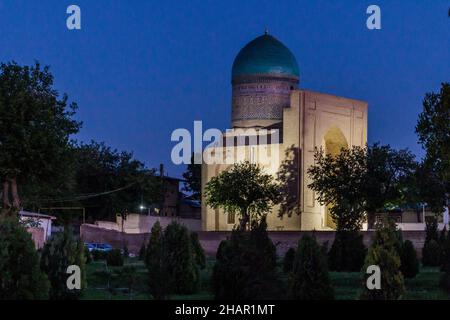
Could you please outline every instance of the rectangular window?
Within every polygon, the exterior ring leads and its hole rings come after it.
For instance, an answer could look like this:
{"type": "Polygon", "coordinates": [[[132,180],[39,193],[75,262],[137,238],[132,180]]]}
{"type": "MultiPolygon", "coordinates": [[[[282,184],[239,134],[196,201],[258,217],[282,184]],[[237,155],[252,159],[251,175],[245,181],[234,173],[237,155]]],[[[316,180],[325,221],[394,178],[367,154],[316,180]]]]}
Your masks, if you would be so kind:
{"type": "Polygon", "coordinates": [[[235,214],[233,213],[228,213],[227,218],[228,222],[227,220],[228,224],[235,224],[235,214]]]}

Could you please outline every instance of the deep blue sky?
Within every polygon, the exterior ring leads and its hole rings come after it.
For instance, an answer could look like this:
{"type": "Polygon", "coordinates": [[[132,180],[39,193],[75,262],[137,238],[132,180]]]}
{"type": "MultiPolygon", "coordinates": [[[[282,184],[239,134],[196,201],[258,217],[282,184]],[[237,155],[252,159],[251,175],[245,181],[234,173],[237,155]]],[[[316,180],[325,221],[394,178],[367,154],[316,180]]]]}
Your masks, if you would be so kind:
{"type": "Polygon", "coordinates": [[[78,118],[84,121],[84,127],[76,139],[104,141],[115,148],[131,151],[150,168],[165,162],[169,175],[180,176],[184,169],[170,164],[170,151],[174,144],[170,140],[170,133],[177,128],[192,128],[194,120],[203,120],[204,127],[227,128],[230,122],[231,98],[230,75],[233,59],[241,47],[268,28],[269,32],[290,48],[299,62],[302,88],[369,101],[369,142],[380,141],[398,148],[407,147],[420,156],[422,152],[413,131],[424,93],[438,90],[441,82],[450,80],[450,19],[447,15],[450,4],[448,0],[386,1],[299,1],[221,1],[191,0],[187,1],[65,0],[1,0],[0,5],[0,61],[15,60],[22,64],[30,64],[36,59],[51,66],[57,88],[79,104],[78,118]],[[66,7],[71,4],[80,5],[82,13],[82,31],[69,31],[66,27],[66,7]],[[366,8],[371,4],[380,5],[382,12],[382,30],[371,31],[366,28],[366,8]]]}

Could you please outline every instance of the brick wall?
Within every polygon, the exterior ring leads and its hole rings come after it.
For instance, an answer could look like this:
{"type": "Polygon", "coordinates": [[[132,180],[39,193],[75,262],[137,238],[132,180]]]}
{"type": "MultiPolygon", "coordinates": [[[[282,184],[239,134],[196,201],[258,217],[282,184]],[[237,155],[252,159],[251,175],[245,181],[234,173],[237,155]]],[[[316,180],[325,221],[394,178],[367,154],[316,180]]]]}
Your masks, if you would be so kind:
{"type": "MultiPolygon", "coordinates": [[[[80,229],[80,235],[85,242],[103,242],[111,244],[114,248],[122,248],[125,242],[130,252],[137,254],[144,241],[148,241],[149,233],[129,234],[123,233],[113,230],[102,229],[95,225],[83,224],[80,229]]],[[[313,232],[304,231],[292,232],[287,231],[281,232],[272,231],[268,234],[276,246],[278,255],[282,257],[290,247],[296,247],[299,239],[305,234],[312,235],[313,232]]],[[[210,232],[200,231],[198,233],[200,242],[207,256],[215,256],[218,247],[221,241],[226,239],[230,234],[230,232],[210,232]]],[[[403,239],[412,241],[417,251],[419,257],[421,257],[421,252],[424,244],[425,236],[425,231],[403,231],[403,239]]],[[[335,232],[331,231],[322,231],[313,233],[320,244],[328,241],[330,247],[334,240],[335,232]]],[[[365,246],[369,246],[373,235],[372,230],[363,232],[365,246]]]]}

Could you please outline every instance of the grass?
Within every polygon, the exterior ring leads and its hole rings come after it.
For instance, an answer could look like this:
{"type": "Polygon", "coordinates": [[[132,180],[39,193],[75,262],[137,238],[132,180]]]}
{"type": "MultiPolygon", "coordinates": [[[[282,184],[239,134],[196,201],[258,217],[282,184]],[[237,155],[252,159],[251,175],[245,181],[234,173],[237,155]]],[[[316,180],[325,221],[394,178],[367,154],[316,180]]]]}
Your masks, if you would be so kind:
{"type": "MultiPolygon", "coordinates": [[[[83,299],[88,300],[148,300],[152,297],[148,294],[147,279],[147,270],[143,262],[135,258],[128,258],[123,266],[132,266],[136,269],[133,276],[131,295],[129,289],[130,283],[127,278],[120,274],[124,267],[107,267],[105,261],[94,261],[87,265],[87,278],[88,286],[83,295],[83,299]]],[[[413,279],[406,279],[405,283],[406,289],[406,293],[404,299],[411,300],[448,300],[450,296],[439,288],[439,281],[441,274],[438,268],[426,267],[422,267],[419,274],[413,279]]],[[[361,288],[361,274],[357,272],[330,272],[330,278],[335,291],[335,298],[338,300],[351,300],[358,299],[361,288]]],[[[207,259],[207,267],[199,273],[201,278],[200,289],[196,294],[188,295],[173,295],[170,299],[179,300],[209,300],[213,299],[213,295],[210,289],[210,280],[214,263],[214,259],[207,259]]],[[[280,271],[281,279],[286,287],[287,281],[287,276],[280,271]]]]}
{"type": "MultiPolygon", "coordinates": [[[[81,299],[88,300],[151,300],[151,296],[148,292],[147,279],[147,270],[144,263],[136,258],[127,258],[123,267],[107,267],[105,260],[93,261],[87,265],[87,280],[88,286],[81,299]],[[131,295],[130,292],[130,282],[119,273],[127,266],[133,266],[135,269],[131,286],[131,295]]],[[[206,268],[200,272],[201,281],[199,290],[196,294],[188,295],[173,295],[170,299],[181,300],[212,300],[213,296],[210,290],[209,282],[214,261],[208,259],[206,268]]]]}

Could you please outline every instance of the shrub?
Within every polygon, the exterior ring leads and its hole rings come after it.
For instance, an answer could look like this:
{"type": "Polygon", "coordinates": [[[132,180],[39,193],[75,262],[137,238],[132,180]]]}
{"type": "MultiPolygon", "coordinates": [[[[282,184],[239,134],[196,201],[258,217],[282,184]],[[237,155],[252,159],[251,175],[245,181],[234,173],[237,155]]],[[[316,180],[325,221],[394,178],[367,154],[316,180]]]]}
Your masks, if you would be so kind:
{"type": "Polygon", "coordinates": [[[126,259],[129,257],[129,251],[127,246],[125,245],[124,245],[122,253],[125,260],[126,259]]]}
{"type": "Polygon", "coordinates": [[[190,235],[192,246],[196,264],[197,264],[200,269],[204,269],[206,266],[206,260],[205,256],[204,251],[200,243],[198,238],[198,234],[194,232],[193,231],[190,235]]]}
{"type": "Polygon", "coordinates": [[[427,242],[426,241],[422,250],[422,264],[425,266],[438,266],[440,265],[441,255],[441,248],[439,244],[436,240],[432,239],[427,242]]]}
{"type": "Polygon", "coordinates": [[[139,252],[138,259],[141,261],[145,261],[146,249],[145,241],[144,241],[141,246],[139,252]]]}
{"type": "MultiPolygon", "coordinates": [[[[145,252],[145,263],[148,270],[149,289],[151,294],[155,300],[162,300],[166,298],[169,289],[167,282],[167,273],[164,265],[163,242],[163,232],[158,220],[152,228],[148,245],[145,252]]],[[[145,244],[143,244],[142,248],[145,248],[145,244]]]]}
{"type": "Polygon", "coordinates": [[[50,292],[50,299],[55,300],[75,300],[79,298],[86,287],[85,276],[85,248],[82,242],[77,240],[73,237],[71,229],[67,229],[62,233],[54,234],[45,245],[42,251],[41,260],[41,268],[48,276],[51,285],[50,292]],[[67,287],[67,279],[71,275],[67,273],[67,268],[71,265],[76,265],[80,268],[82,281],[80,290],[75,289],[70,291],[67,287]]]}
{"type": "Polygon", "coordinates": [[[91,253],[92,257],[94,261],[105,260],[107,255],[107,252],[96,250],[92,250],[91,253]]]}
{"type": "Polygon", "coordinates": [[[404,293],[405,289],[403,276],[400,270],[401,262],[397,247],[398,237],[395,221],[389,218],[385,218],[381,222],[377,224],[373,243],[369,249],[365,260],[365,264],[362,270],[363,277],[363,291],[361,295],[361,299],[374,300],[395,300],[400,298],[404,293]],[[378,265],[381,271],[381,289],[375,289],[369,290],[367,287],[367,280],[369,276],[366,272],[370,265],[378,265]]]}
{"type": "Polygon", "coordinates": [[[309,236],[305,236],[299,241],[297,251],[295,257],[292,273],[290,274],[288,288],[288,296],[290,299],[305,300],[328,300],[333,299],[333,289],[330,283],[326,258],[322,250],[315,240],[315,239],[309,236]]]}
{"type": "Polygon", "coordinates": [[[87,247],[85,245],[84,247],[84,252],[85,260],[86,264],[87,264],[91,263],[93,258],[91,253],[87,247]]]}
{"type": "Polygon", "coordinates": [[[32,240],[31,236],[21,224],[17,221],[17,217],[1,218],[0,225],[0,300],[27,300],[48,299],[49,283],[46,275],[39,269],[39,257],[32,240]]]}
{"type": "Polygon", "coordinates": [[[284,257],[283,264],[283,272],[288,273],[292,271],[295,257],[296,252],[294,248],[289,248],[286,253],[284,257]]]}
{"type": "Polygon", "coordinates": [[[426,220],[426,238],[425,242],[430,242],[428,241],[435,240],[437,243],[439,240],[438,229],[438,225],[437,218],[435,217],[430,217],[430,218],[426,220]]]}
{"type": "Polygon", "coordinates": [[[331,271],[343,271],[350,272],[359,271],[363,265],[365,256],[367,251],[363,241],[363,236],[357,231],[346,231],[342,230],[336,232],[335,239],[328,254],[328,262],[331,271]]]}
{"type": "Polygon", "coordinates": [[[124,262],[124,259],[122,253],[120,249],[112,249],[111,251],[107,252],[106,257],[106,261],[109,266],[123,266],[124,262]]]}
{"type": "Polygon", "coordinates": [[[251,231],[235,230],[231,233],[230,238],[220,243],[218,250],[211,280],[214,294],[216,299],[250,300],[253,299],[275,299],[280,298],[280,284],[277,278],[276,269],[276,255],[275,248],[267,233],[267,226],[264,218],[260,223],[254,222],[252,225],[251,231]]]}
{"type": "Polygon", "coordinates": [[[441,269],[442,272],[443,270],[443,274],[440,281],[440,285],[442,289],[448,293],[450,293],[450,238],[448,235],[443,245],[443,252],[441,264],[442,264],[441,269]]]}
{"type": "Polygon", "coordinates": [[[440,260],[441,267],[441,271],[445,272],[446,270],[450,270],[450,236],[446,236],[444,241],[441,246],[441,262],[440,260]]]}
{"type": "Polygon", "coordinates": [[[188,231],[186,227],[174,221],[166,227],[163,240],[164,258],[164,265],[169,276],[169,286],[174,293],[179,294],[189,294],[193,293],[197,290],[199,283],[199,269],[196,261],[196,257],[193,251],[191,239],[188,231]]]}
{"type": "Polygon", "coordinates": [[[400,257],[401,257],[401,272],[405,278],[414,278],[419,271],[419,262],[417,258],[417,254],[412,242],[407,239],[403,244],[400,257]]]}

